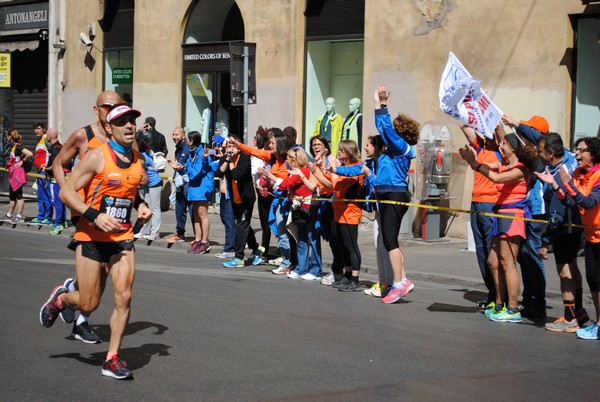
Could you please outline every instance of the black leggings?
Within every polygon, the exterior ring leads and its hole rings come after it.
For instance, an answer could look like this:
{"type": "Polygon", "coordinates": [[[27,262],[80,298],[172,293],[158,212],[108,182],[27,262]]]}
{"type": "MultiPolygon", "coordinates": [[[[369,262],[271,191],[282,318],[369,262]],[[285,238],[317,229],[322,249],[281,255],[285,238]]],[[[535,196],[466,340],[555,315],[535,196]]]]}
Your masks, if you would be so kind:
{"type": "MultiPolygon", "coordinates": [[[[388,252],[395,249],[399,248],[398,237],[403,216],[404,216],[408,209],[408,206],[402,205],[398,205],[383,203],[378,204],[381,222],[382,222],[381,229],[384,246],[388,252]]],[[[406,202],[410,201],[406,192],[388,192],[378,194],[378,200],[384,200],[406,202]]]]}
{"type": "Polygon", "coordinates": [[[271,205],[274,198],[271,194],[267,197],[262,197],[257,189],[257,202],[260,225],[262,230],[262,235],[261,244],[265,249],[265,256],[269,251],[269,247],[271,235],[271,230],[268,222],[271,205]]]}
{"type": "Polygon", "coordinates": [[[595,292],[600,291],[600,243],[592,243],[588,241],[586,244],[585,253],[585,259],[586,279],[589,286],[591,292],[595,292]]]}
{"type": "Polygon", "coordinates": [[[345,267],[350,267],[354,270],[360,270],[361,262],[361,254],[358,245],[358,225],[344,224],[335,222],[332,225],[332,233],[331,244],[341,256],[345,267]]]}

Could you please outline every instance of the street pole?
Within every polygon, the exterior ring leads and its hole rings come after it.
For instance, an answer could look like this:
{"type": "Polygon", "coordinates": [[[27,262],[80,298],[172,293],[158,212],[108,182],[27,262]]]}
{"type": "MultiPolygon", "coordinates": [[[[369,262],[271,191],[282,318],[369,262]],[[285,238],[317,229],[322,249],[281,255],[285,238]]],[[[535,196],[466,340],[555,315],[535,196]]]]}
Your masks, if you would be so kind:
{"type": "Polygon", "coordinates": [[[243,57],[244,67],[243,90],[243,109],[244,131],[243,135],[245,144],[249,144],[248,127],[248,103],[249,99],[248,88],[248,61],[249,57],[248,46],[244,46],[243,57]]]}

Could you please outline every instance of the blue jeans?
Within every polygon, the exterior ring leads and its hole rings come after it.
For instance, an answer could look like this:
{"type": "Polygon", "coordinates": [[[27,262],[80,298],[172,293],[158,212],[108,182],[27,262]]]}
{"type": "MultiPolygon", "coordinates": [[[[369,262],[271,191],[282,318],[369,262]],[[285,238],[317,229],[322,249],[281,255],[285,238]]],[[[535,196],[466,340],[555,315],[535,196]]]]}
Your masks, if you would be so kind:
{"type": "Polygon", "coordinates": [[[175,189],[175,204],[176,226],[176,234],[181,237],[185,237],[185,231],[187,215],[189,213],[191,222],[193,227],[194,222],[194,218],[193,213],[191,206],[192,202],[187,200],[187,196],[189,187],[189,183],[184,183],[184,185],[179,188],[175,189]]]}
{"type": "MultiPolygon", "coordinates": [[[[521,243],[517,260],[520,265],[523,283],[523,302],[526,304],[534,304],[540,306],[545,306],[546,275],[543,261],[539,255],[539,250],[542,245],[542,231],[544,224],[536,222],[525,222],[527,239],[521,243]]],[[[534,216],[534,219],[544,219],[544,216],[534,216]]]]}
{"type": "Polygon", "coordinates": [[[55,213],[55,219],[53,223],[56,225],[63,225],[66,221],[66,207],[62,202],[59,197],[60,187],[57,182],[50,182],[50,198],[51,204],[54,209],[55,213]]]}
{"type": "MultiPolygon", "coordinates": [[[[477,259],[480,271],[485,284],[488,290],[488,294],[487,301],[496,301],[496,291],[492,274],[488,265],[487,260],[491,248],[492,230],[492,221],[490,217],[475,214],[471,214],[470,221],[476,247],[476,251],[477,259]]],[[[478,212],[486,212],[491,213],[495,203],[471,202],[471,211],[478,212]]]]}
{"type": "Polygon", "coordinates": [[[37,178],[37,191],[36,191],[38,203],[38,213],[37,218],[40,220],[48,219],[52,219],[52,211],[50,189],[50,180],[46,178],[37,178]]]}
{"type": "Polygon", "coordinates": [[[231,199],[226,199],[225,195],[221,193],[220,202],[220,217],[225,229],[225,242],[223,252],[235,252],[236,230],[235,217],[233,212],[232,203],[231,199]]]}
{"type": "Polygon", "coordinates": [[[280,267],[285,268],[289,268],[291,264],[290,259],[291,252],[290,249],[290,243],[289,234],[286,227],[287,214],[284,215],[281,204],[280,204],[275,211],[275,215],[277,227],[278,237],[278,246],[281,254],[282,260],[280,267]]]}

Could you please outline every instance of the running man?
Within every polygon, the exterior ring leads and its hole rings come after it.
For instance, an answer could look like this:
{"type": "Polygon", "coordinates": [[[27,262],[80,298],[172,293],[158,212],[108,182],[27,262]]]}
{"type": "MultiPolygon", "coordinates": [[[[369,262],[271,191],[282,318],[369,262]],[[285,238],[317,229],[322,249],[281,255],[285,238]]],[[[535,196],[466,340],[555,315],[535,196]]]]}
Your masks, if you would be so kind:
{"type": "MultiPolygon", "coordinates": [[[[81,159],[89,149],[98,147],[102,144],[107,143],[109,139],[105,129],[107,113],[113,106],[124,103],[121,98],[115,91],[104,91],[99,95],[93,108],[94,113],[97,115],[97,121],[89,125],[78,129],[71,134],[60,152],[56,157],[52,166],[52,170],[56,183],[62,188],[65,182],[65,173],[63,168],[70,168],[74,159],[81,159]]],[[[72,329],[72,337],[85,343],[95,344],[101,342],[101,338],[95,334],[89,326],[88,321],[89,317],[84,314],[80,314],[72,329]]],[[[74,321],[75,311],[67,307],[61,314],[63,321],[69,324],[74,321]]],[[[78,283],[71,278],[67,278],[63,285],[70,291],[75,291],[78,283]]],[[[71,218],[72,224],[76,226],[79,216],[71,210],[71,218]]],[[[68,248],[75,250],[76,243],[72,241],[68,248]]]]}
{"type": "Polygon", "coordinates": [[[68,307],[79,310],[88,315],[98,308],[108,274],[110,274],[114,291],[114,309],[110,319],[111,334],[108,353],[102,369],[103,375],[117,379],[131,379],[134,375],[120,359],[118,354],[129,318],[133,283],[135,276],[135,263],[131,209],[137,207],[139,220],[146,221],[152,216],[149,207],[137,196],[139,188],[145,186],[148,181],[140,154],[131,148],[135,141],[136,119],[141,113],[125,105],[119,105],[109,111],[105,128],[111,139],[108,144],[90,150],[62,187],[60,195],[63,202],[74,211],[81,215],[74,238],[77,242],[75,265],[79,291],[68,292],[64,285],[55,286],[49,299],[41,308],[40,321],[44,327],[51,327],[61,311],[68,307]],[[84,199],[79,194],[83,189],[84,199]],[[102,263],[108,264],[106,270],[102,263]]]}

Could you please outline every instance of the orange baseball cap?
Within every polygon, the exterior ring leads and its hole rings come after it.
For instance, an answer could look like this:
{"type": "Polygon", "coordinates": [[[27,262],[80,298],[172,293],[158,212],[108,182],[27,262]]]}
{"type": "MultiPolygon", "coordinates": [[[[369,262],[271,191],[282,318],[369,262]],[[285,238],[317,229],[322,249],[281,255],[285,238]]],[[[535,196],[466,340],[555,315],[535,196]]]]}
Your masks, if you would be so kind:
{"type": "Polygon", "coordinates": [[[547,120],[543,117],[542,116],[534,115],[528,120],[521,120],[520,123],[527,125],[537,130],[543,134],[547,134],[549,131],[549,124],[547,120]]]}

